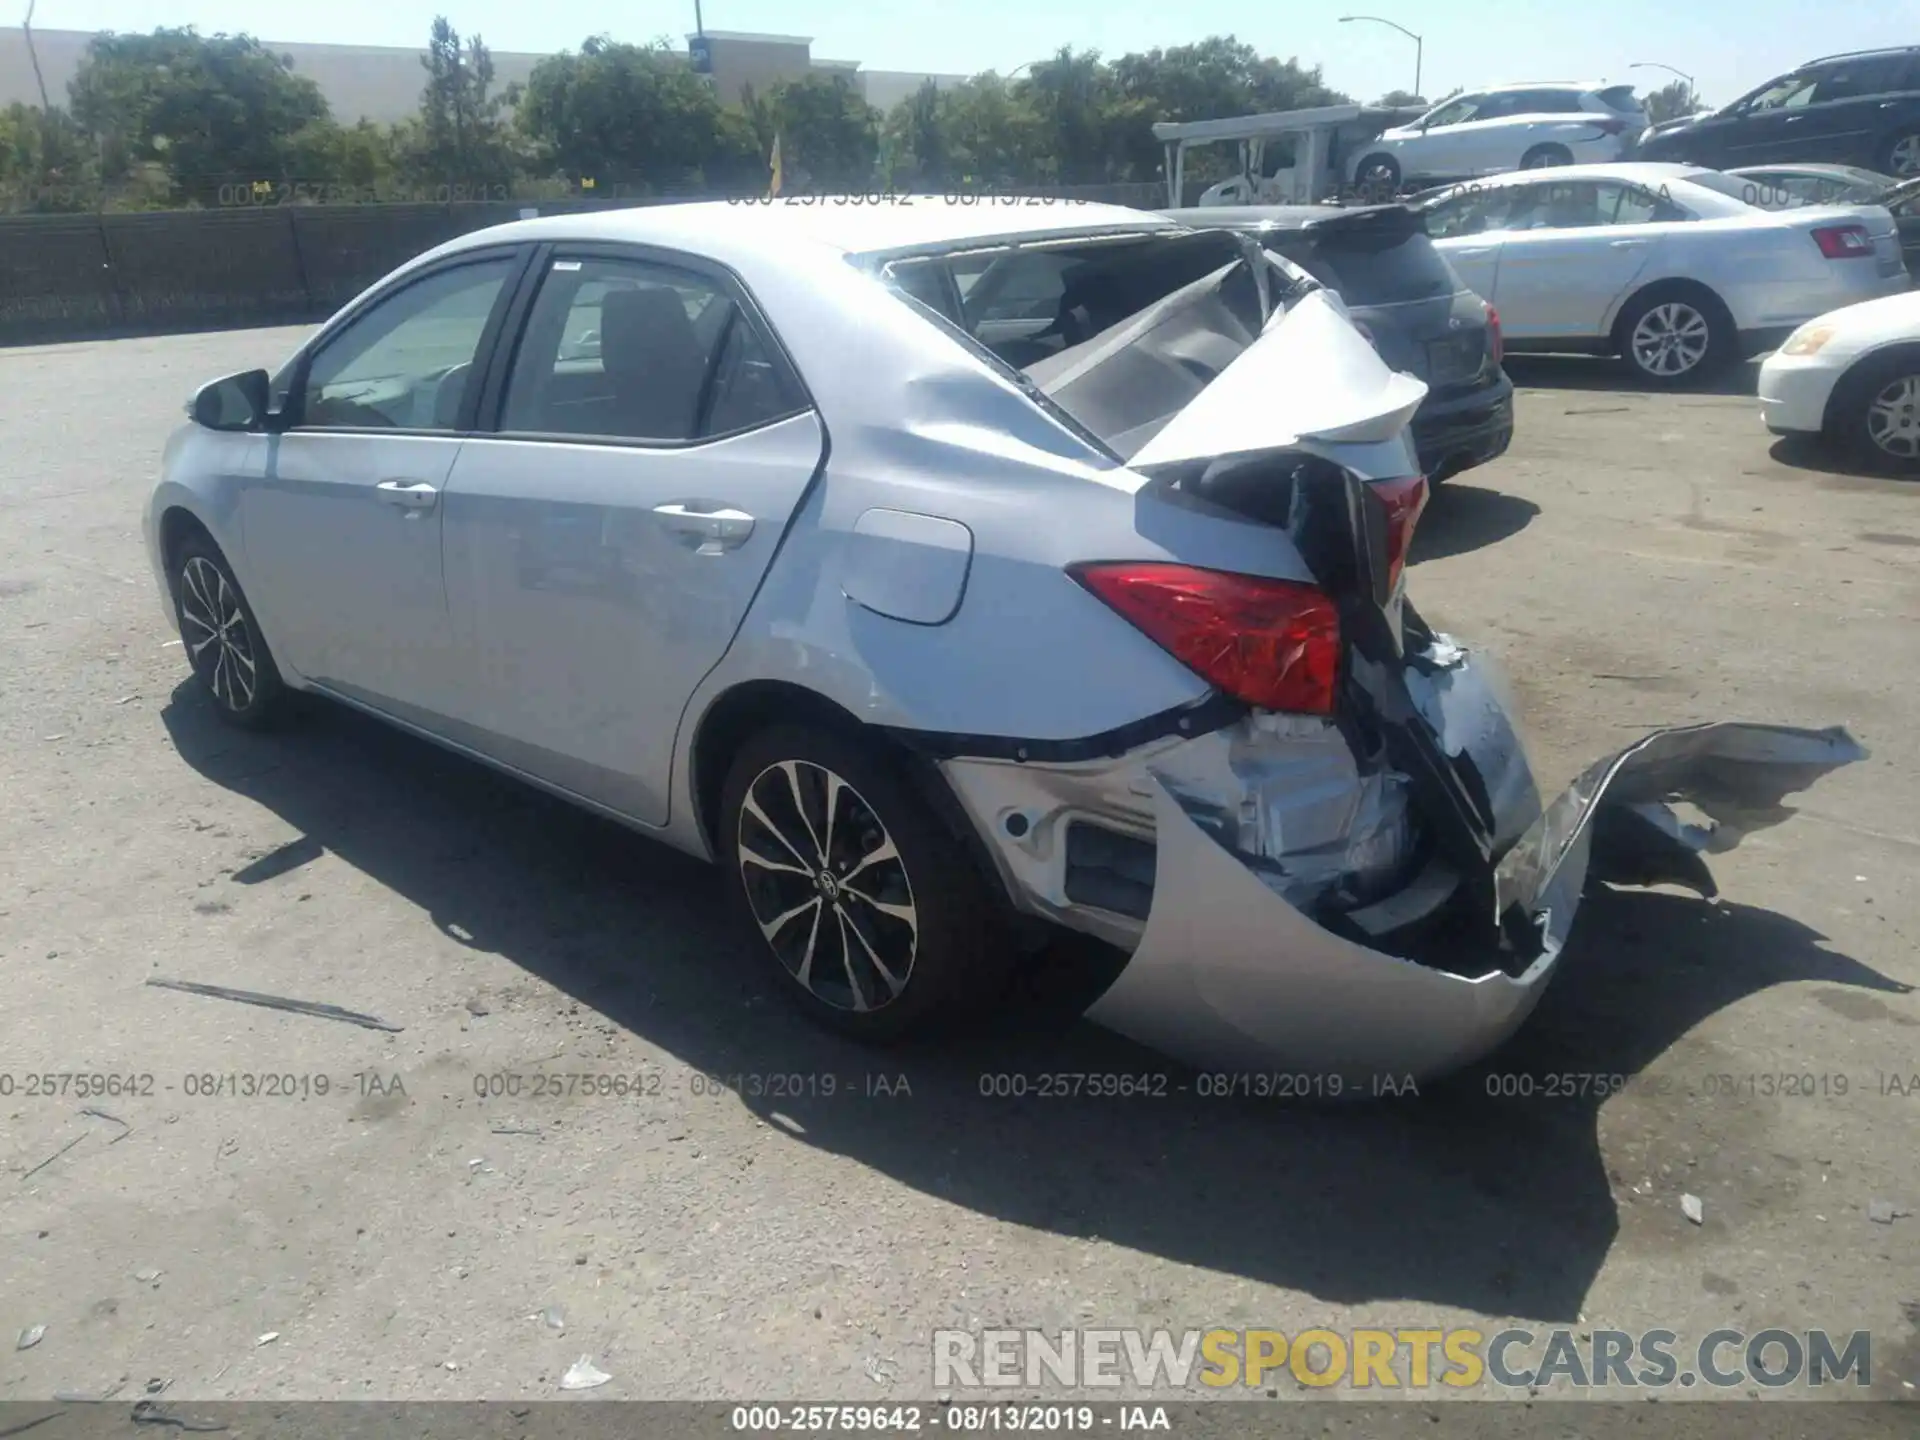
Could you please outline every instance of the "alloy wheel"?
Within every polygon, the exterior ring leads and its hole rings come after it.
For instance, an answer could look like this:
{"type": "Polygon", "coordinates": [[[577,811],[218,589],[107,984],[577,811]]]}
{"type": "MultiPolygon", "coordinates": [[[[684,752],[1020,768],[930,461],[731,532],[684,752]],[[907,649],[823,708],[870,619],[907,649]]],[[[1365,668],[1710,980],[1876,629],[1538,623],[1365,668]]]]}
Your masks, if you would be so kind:
{"type": "Polygon", "coordinates": [[[1711,330],[1706,317],[1691,305],[1676,300],[1653,305],[1634,327],[1630,339],[1630,346],[1635,363],[1648,373],[1666,378],[1676,377],[1690,372],[1705,359],[1711,344],[1711,330]]]}
{"type": "Polygon", "coordinates": [[[259,684],[257,649],[238,594],[217,565],[199,555],[191,557],[182,569],[179,601],[184,640],[190,660],[220,705],[235,713],[246,711],[254,702],[259,684]]]}
{"type": "Polygon", "coordinates": [[[1869,403],[1866,414],[1867,432],[1874,446],[1892,458],[1910,463],[1920,459],[1920,375],[1906,375],[1895,380],[1879,391],[1869,403]]]}
{"type": "Polygon", "coordinates": [[[737,852],[744,891],[754,919],[780,963],[796,981],[822,1002],[842,1011],[871,1012],[893,1003],[906,988],[918,949],[918,916],[905,864],[885,825],[861,794],[838,774],[815,763],[787,760],[767,766],[748,787],[738,815],[737,852]]]}
{"type": "Polygon", "coordinates": [[[1890,170],[1898,177],[1904,179],[1920,175],[1920,133],[1902,137],[1894,143],[1889,152],[1890,170]]]}

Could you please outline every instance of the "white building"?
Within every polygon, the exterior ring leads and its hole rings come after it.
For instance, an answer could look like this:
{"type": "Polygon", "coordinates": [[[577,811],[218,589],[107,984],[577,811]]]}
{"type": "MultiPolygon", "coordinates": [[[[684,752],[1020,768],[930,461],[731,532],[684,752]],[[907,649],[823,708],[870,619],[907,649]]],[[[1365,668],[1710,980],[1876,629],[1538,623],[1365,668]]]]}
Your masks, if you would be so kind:
{"type": "MultiPolygon", "coordinates": [[[[335,119],[347,125],[364,118],[384,123],[404,119],[417,111],[425,79],[420,48],[265,42],[268,48],[286,58],[295,72],[313,79],[326,97],[335,119]]],[[[858,62],[813,58],[810,38],[708,30],[706,36],[715,84],[724,102],[737,104],[744,84],[762,94],[773,85],[815,73],[842,74],[875,106],[885,111],[914,92],[927,78],[944,87],[966,77],[861,69],[858,62]]],[[[32,37],[49,98],[55,106],[66,104],[68,87],[93,36],[91,32],[35,29],[32,37]]],[[[39,94],[27,45],[18,27],[0,29],[0,108],[17,101],[37,106],[39,94]]],[[[543,54],[493,51],[497,87],[527,80],[543,54]]]]}

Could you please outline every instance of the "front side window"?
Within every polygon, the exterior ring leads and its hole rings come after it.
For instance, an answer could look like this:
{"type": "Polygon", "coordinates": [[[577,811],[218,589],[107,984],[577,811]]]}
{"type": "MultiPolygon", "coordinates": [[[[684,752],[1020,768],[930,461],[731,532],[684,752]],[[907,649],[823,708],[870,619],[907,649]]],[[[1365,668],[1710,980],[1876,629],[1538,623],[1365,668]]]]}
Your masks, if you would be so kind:
{"type": "Polygon", "coordinates": [[[1750,96],[1739,108],[1748,113],[1764,112],[1785,108],[1797,108],[1810,102],[1817,83],[1822,77],[1822,73],[1797,73],[1782,78],[1750,96]]]}
{"type": "Polygon", "coordinates": [[[1444,103],[1433,110],[1418,124],[1425,128],[1430,128],[1458,124],[1480,117],[1479,112],[1487,98],[1482,95],[1467,95],[1444,103]]]}
{"type": "Polygon", "coordinates": [[[1528,186],[1517,196],[1505,228],[1515,231],[1560,230],[1587,228],[1605,223],[1611,218],[1611,211],[1602,212],[1598,185],[1591,182],[1556,182],[1551,184],[1528,186]]]}
{"type": "Polygon", "coordinates": [[[455,429],[485,328],[515,263],[503,258],[441,270],[379,301],[325,341],[308,367],[301,394],[300,424],[305,427],[455,429]]]}
{"type": "Polygon", "coordinates": [[[1516,199],[1535,187],[1502,187],[1482,190],[1467,189],[1449,198],[1441,200],[1425,212],[1428,232],[1433,239],[1457,238],[1508,229],[1508,218],[1515,208],[1516,199]]]}
{"type": "Polygon", "coordinates": [[[509,374],[500,428],[504,432],[681,443],[740,431],[798,412],[805,405],[751,319],[716,280],[674,267],[624,259],[593,258],[553,261],[533,305],[509,374]]]}

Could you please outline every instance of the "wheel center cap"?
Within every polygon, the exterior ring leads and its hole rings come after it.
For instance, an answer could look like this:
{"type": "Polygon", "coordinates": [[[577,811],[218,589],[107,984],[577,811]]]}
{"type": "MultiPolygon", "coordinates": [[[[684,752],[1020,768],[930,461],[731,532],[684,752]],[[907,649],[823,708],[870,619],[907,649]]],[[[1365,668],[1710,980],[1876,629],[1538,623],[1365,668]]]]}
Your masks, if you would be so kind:
{"type": "Polygon", "coordinates": [[[817,873],[815,879],[816,885],[823,897],[830,901],[836,899],[840,889],[838,881],[833,875],[823,869],[817,873]]]}

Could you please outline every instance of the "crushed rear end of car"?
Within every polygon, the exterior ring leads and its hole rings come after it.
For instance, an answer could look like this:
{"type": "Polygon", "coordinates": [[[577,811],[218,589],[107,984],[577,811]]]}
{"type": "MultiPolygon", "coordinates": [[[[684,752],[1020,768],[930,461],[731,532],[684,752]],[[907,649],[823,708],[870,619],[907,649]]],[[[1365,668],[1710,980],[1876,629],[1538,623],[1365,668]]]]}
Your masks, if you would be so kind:
{"type": "Polygon", "coordinates": [[[1048,397],[1116,448],[1143,483],[1132,497],[1140,532],[1173,533],[1174,514],[1205,514],[1259,527],[1304,564],[1310,583],[1220,573],[1204,565],[1089,561],[1075,569],[1080,584],[1213,685],[1213,696],[1090,754],[1015,747],[944,754],[940,767],[1019,909],[1114,943],[1130,957],[1087,1013],[1102,1024],[1196,1066],[1312,1076],[1315,1094],[1364,1095],[1470,1064],[1525,1020],[1563,951],[1587,882],[1676,883],[1714,893],[1703,856],[1787,815],[1782,798],[1866,753],[1846,732],[1724,723],[1657,730],[1599,761],[1546,804],[1515,729],[1507,686],[1491,658],[1430,628],[1405,599],[1405,562],[1427,493],[1407,428],[1426,387],[1387,368],[1326,289],[1291,295],[1255,339],[1171,416],[1156,413],[1154,375],[1185,369],[1221,335],[1202,284],[1095,340],[1028,369],[1048,397]],[[1692,804],[1708,823],[1686,824],[1672,806],[1692,804]]]}

